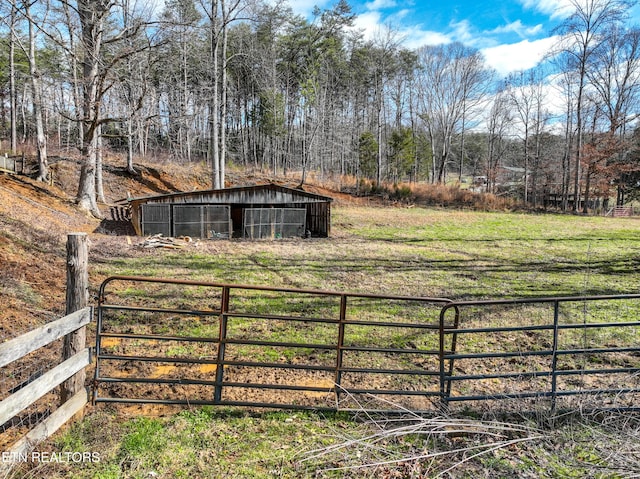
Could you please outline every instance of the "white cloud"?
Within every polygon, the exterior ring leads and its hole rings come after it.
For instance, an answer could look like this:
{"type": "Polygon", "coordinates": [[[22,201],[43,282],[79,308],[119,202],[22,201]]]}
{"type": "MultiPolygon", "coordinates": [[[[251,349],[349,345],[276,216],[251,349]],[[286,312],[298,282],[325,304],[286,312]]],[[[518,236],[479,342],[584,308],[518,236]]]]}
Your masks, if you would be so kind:
{"type": "Polygon", "coordinates": [[[388,16],[388,19],[392,21],[393,22],[400,22],[406,18],[410,21],[411,19],[412,11],[409,9],[400,9],[393,13],[394,14],[388,16]]]}
{"type": "Polygon", "coordinates": [[[535,67],[543,58],[557,40],[555,36],[533,41],[526,40],[513,44],[506,44],[485,48],[481,50],[489,66],[493,68],[501,75],[506,75],[511,72],[525,70],[535,67]]]}
{"type": "Polygon", "coordinates": [[[463,20],[458,22],[453,22],[449,25],[453,29],[451,36],[457,41],[467,44],[471,43],[476,35],[473,32],[473,28],[471,24],[468,20],[463,20]]]}
{"type": "Polygon", "coordinates": [[[415,49],[425,45],[437,45],[451,42],[453,40],[449,36],[443,33],[429,30],[424,30],[421,25],[395,27],[392,25],[399,25],[399,22],[392,21],[388,18],[384,18],[380,12],[375,11],[371,11],[357,16],[354,23],[354,29],[363,33],[365,40],[373,40],[382,32],[389,28],[393,29],[397,34],[397,38],[401,39],[402,43],[406,48],[415,49]]]}
{"type": "Polygon", "coordinates": [[[404,39],[403,45],[410,49],[417,49],[422,46],[429,45],[434,45],[447,44],[452,42],[452,39],[447,35],[440,32],[425,30],[423,30],[420,26],[401,30],[401,34],[404,39]]]}
{"type": "Polygon", "coordinates": [[[560,19],[565,18],[571,14],[574,9],[572,4],[572,0],[520,0],[523,7],[531,9],[546,15],[549,15],[551,19],[560,19]]]}
{"type": "Polygon", "coordinates": [[[363,31],[365,38],[371,38],[376,31],[380,30],[382,24],[382,20],[380,12],[374,11],[371,11],[357,15],[354,21],[354,25],[355,29],[363,31]]]}
{"type": "Polygon", "coordinates": [[[506,25],[498,27],[488,32],[490,34],[495,34],[514,33],[523,38],[536,35],[540,33],[544,28],[542,24],[539,24],[532,27],[528,27],[523,24],[519,19],[506,25]]]}
{"type": "Polygon", "coordinates": [[[377,10],[389,8],[393,8],[397,6],[396,0],[372,0],[374,1],[365,3],[365,7],[369,10],[377,10]]]}

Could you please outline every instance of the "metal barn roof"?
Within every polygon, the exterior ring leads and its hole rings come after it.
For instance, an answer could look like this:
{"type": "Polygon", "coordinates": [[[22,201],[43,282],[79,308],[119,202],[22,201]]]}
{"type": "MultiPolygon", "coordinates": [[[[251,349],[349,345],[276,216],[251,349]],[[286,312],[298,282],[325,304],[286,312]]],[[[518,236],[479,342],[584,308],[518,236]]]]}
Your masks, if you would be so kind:
{"type": "Polygon", "coordinates": [[[222,189],[175,193],[127,199],[130,204],[137,205],[147,203],[195,203],[218,204],[251,204],[255,205],[315,203],[320,202],[332,202],[332,198],[326,196],[310,193],[300,189],[296,189],[273,184],[226,188],[222,189]]]}

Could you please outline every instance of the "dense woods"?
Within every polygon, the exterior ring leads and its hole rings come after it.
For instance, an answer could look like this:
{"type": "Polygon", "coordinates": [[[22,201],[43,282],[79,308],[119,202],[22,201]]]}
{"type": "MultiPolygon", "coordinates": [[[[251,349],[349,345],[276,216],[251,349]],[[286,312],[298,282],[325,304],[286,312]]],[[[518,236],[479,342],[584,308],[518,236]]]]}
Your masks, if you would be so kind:
{"type": "Polygon", "coordinates": [[[135,156],[160,156],[180,163],[205,161],[210,165],[212,189],[223,187],[228,163],[278,174],[296,172],[302,185],[310,173],[355,176],[362,191],[387,183],[414,182],[460,183],[479,190],[512,196],[536,206],[545,204],[576,212],[607,208],[633,200],[640,183],[639,134],[636,128],[640,97],[640,28],[631,25],[627,16],[632,3],[624,0],[571,0],[572,12],[554,33],[557,44],[538,67],[502,77],[490,69],[480,51],[459,43],[423,46],[415,51],[405,48],[399,33],[388,27],[372,34],[355,30],[352,8],[343,0],[326,10],[316,9],[311,20],[296,16],[286,4],[249,0],[170,0],[155,12],[151,4],[125,0],[5,0],[0,6],[0,135],[2,153],[18,153],[28,145],[37,151],[39,180],[48,179],[48,150],[82,154],[77,200],[81,207],[99,216],[98,201],[102,200],[102,152],[106,148],[121,155],[124,168],[135,175],[135,156]]]}

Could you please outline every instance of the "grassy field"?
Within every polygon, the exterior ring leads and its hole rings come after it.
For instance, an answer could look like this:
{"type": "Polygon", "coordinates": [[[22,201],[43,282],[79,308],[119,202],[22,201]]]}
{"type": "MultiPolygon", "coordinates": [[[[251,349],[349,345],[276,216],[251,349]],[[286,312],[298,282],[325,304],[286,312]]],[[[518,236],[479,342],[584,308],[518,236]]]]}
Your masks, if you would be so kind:
{"type": "MultiPolygon", "coordinates": [[[[81,421],[40,447],[40,451],[72,451],[97,453],[100,461],[41,463],[14,472],[14,477],[174,478],[435,477],[630,477],[640,473],[640,420],[635,415],[574,413],[553,419],[548,415],[504,417],[497,411],[470,411],[458,417],[373,417],[363,414],[255,411],[225,408],[108,407],[101,404],[81,421]]],[[[490,213],[414,208],[335,207],[333,211],[331,239],[291,240],[271,242],[226,241],[201,243],[179,251],[144,250],[122,238],[97,238],[93,241],[91,279],[95,287],[108,275],[122,274],[350,292],[445,297],[457,300],[634,293],[640,292],[640,220],[591,217],[490,213]]],[[[126,291],[122,295],[138,296],[140,291],[126,291]]]]}
{"type": "Polygon", "coordinates": [[[370,293],[440,296],[455,299],[467,299],[620,293],[637,292],[640,279],[636,273],[640,262],[640,223],[635,219],[474,212],[443,210],[350,207],[333,209],[332,238],[273,242],[216,242],[176,253],[158,254],[156,250],[147,254],[104,259],[92,269],[98,275],[135,274],[204,280],[370,293]]]}

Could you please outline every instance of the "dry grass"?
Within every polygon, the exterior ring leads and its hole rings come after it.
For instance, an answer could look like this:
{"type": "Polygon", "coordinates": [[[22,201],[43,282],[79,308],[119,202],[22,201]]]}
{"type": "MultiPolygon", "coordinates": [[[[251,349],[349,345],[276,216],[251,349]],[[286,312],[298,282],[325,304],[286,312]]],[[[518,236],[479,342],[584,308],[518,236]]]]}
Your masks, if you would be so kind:
{"type": "Polygon", "coordinates": [[[485,211],[509,211],[518,207],[518,203],[511,198],[501,197],[492,194],[480,193],[463,188],[458,184],[430,184],[425,182],[417,183],[402,183],[398,184],[386,183],[379,185],[369,180],[362,180],[358,181],[353,177],[342,176],[315,180],[320,184],[331,190],[346,192],[357,196],[377,198],[385,203],[411,205],[446,207],[463,208],[485,211]]]}
{"type": "Polygon", "coordinates": [[[345,477],[426,477],[435,478],[456,475],[456,471],[465,469],[466,463],[476,463],[484,456],[492,456],[502,451],[516,449],[526,443],[536,443],[545,439],[548,433],[534,426],[494,420],[479,420],[447,416],[429,417],[419,416],[390,402],[380,405],[386,409],[396,409],[401,415],[397,417],[382,416],[376,417],[361,413],[367,418],[364,422],[365,434],[351,435],[347,432],[336,437],[336,441],[329,446],[304,452],[299,460],[300,464],[313,463],[316,468],[316,477],[332,477],[331,473],[339,473],[345,477]]]}

